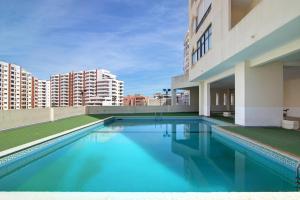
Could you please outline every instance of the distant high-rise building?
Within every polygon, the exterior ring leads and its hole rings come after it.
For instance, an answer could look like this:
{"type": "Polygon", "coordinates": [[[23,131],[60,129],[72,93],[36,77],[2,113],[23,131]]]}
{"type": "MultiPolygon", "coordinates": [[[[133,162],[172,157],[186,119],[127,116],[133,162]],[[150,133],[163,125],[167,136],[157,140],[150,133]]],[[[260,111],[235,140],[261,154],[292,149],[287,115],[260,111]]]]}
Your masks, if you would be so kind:
{"type": "Polygon", "coordinates": [[[50,81],[44,80],[39,80],[20,66],[0,61],[0,110],[21,109],[56,107],[79,106],[89,105],[102,106],[119,106],[123,105],[124,82],[116,79],[118,78],[107,70],[99,69],[86,71],[74,72],[64,74],[52,75],[50,81]]]}
{"type": "Polygon", "coordinates": [[[29,109],[38,107],[38,79],[33,76],[28,72],[21,67],[17,65],[4,62],[0,62],[0,110],[21,109],[29,109]]]}
{"type": "Polygon", "coordinates": [[[45,108],[50,107],[50,81],[44,80],[38,80],[38,107],[41,108],[45,108]]]}
{"type": "Polygon", "coordinates": [[[116,75],[111,74],[109,71],[101,69],[97,69],[95,70],[84,71],[76,72],[72,72],[64,74],[60,74],[51,76],[51,106],[56,107],[76,106],[93,105],[104,106],[113,105],[118,106],[123,105],[124,82],[116,79],[116,75]]]}
{"type": "Polygon", "coordinates": [[[188,31],[185,36],[184,45],[184,68],[183,66],[184,72],[185,74],[189,72],[190,68],[190,57],[189,59],[190,53],[190,44],[189,35],[189,31],[188,31]]]}

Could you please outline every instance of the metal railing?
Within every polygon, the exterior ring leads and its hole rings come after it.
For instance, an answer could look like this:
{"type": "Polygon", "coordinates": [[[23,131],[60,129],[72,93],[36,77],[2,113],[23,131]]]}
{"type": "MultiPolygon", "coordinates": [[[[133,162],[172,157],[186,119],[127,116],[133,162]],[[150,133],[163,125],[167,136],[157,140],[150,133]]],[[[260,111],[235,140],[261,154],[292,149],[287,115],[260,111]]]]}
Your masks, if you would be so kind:
{"type": "Polygon", "coordinates": [[[296,187],[299,192],[300,190],[300,164],[299,162],[296,170],[296,187]]]}

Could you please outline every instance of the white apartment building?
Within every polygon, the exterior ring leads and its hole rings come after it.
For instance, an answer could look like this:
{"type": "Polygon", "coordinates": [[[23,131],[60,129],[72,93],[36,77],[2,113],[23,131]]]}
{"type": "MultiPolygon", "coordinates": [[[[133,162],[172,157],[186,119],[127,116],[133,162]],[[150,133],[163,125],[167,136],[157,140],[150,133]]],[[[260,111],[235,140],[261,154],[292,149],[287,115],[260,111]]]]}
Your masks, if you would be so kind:
{"type": "Polygon", "coordinates": [[[98,72],[99,74],[97,80],[97,84],[96,91],[98,98],[99,96],[98,101],[100,102],[96,103],[92,98],[88,105],[101,105],[101,101],[103,106],[113,106],[111,105],[117,106],[122,106],[123,104],[124,90],[124,82],[116,79],[117,77],[106,70],[99,70],[98,72]]]}
{"type": "Polygon", "coordinates": [[[46,80],[38,80],[38,107],[41,108],[46,108],[50,107],[50,81],[46,80]]]}
{"type": "Polygon", "coordinates": [[[41,81],[36,78],[30,73],[25,70],[21,67],[17,65],[4,62],[0,62],[0,110],[21,109],[28,109],[40,107],[43,108],[50,106],[50,82],[45,81],[41,81]]]}
{"type": "Polygon", "coordinates": [[[10,64],[5,62],[0,61],[0,110],[21,109],[27,109],[34,108],[38,106],[38,99],[37,95],[38,89],[38,83],[36,78],[19,66],[14,64],[10,64]]]}
{"type": "Polygon", "coordinates": [[[300,0],[294,0],[189,0],[189,32],[188,37],[190,53],[188,57],[191,65],[189,70],[185,70],[184,74],[172,78],[172,85],[173,105],[176,101],[176,89],[190,90],[190,104],[199,107],[199,115],[208,116],[218,112],[231,112],[235,117],[235,123],[244,126],[281,126],[283,115],[283,109],[289,109],[288,116],[300,118],[300,0]]]}
{"type": "Polygon", "coordinates": [[[84,105],[96,105],[101,106],[114,105],[118,106],[123,105],[123,101],[124,85],[123,81],[117,80],[115,75],[111,74],[109,71],[101,69],[97,69],[95,70],[84,71],[76,72],[72,72],[64,74],[53,75],[50,79],[51,83],[51,105],[54,107],[79,106],[84,105]]]}

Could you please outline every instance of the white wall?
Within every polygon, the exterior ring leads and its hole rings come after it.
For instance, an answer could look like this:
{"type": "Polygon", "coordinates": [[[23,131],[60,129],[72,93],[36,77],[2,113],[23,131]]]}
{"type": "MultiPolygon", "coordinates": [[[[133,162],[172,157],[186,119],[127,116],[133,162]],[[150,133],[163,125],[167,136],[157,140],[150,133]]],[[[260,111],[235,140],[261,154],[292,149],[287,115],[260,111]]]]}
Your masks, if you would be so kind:
{"type": "Polygon", "coordinates": [[[189,88],[190,94],[190,106],[191,106],[198,110],[199,108],[199,86],[195,87],[189,88]]]}
{"type": "Polygon", "coordinates": [[[63,108],[42,108],[30,109],[16,110],[12,110],[0,111],[0,130],[10,129],[20,127],[36,124],[46,122],[53,121],[69,117],[77,116],[78,115],[84,115],[85,113],[85,108],[83,107],[65,107],[63,108]]]}
{"type": "Polygon", "coordinates": [[[217,112],[230,111],[234,111],[234,106],[231,105],[231,94],[234,93],[234,89],[220,88],[211,88],[211,93],[210,91],[211,97],[211,112],[217,112]],[[216,96],[218,92],[219,98],[219,105],[216,105],[216,96]],[[225,106],[224,104],[224,94],[226,94],[227,101],[225,106]]]}
{"type": "Polygon", "coordinates": [[[279,63],[273,63],[259,67],[251,67],[247,66],[247,63],[243,63],[236,66],[235,81],[235,91],[236,101],[235,99],[236,107],[235,111],[236,113],[235,119],[236,124],[247,126],[281,126],[281,122],[283,117],[283,113],[282,109],[283,105],[283,64],[279,63]]]}
{"type": "Polygon", "coordinates": [[[84,115],[86,113],[85,108],[86,107],[80,106],[78,107],[66,107],[52,108],[53,110],[53,120],[57,120],[70,117],[81,115],[84,115]]]}
{"type": "Polygon", "coordinates": [[[125,114],[136,113],[158,113],[162,112],[166,113],[185,112],[198,112],[198,105],[196,106],[139,106],[135,107],[115,106],[98,106],[76,107],[71,107],[49,108],[44,108],[21,110],[16,110],[0,111],[0,130],[10,129],[25,126],[46,122],[53,121],[61,119],[80,115],[89,114],[116,114],[121,113],[125,114]]]}
{"type": "Polygon", "coordinates": [[[162,112],[165,113],[184,112],[198,112],[198,107],[186,106],[135,106],[137,107],[131,106],[107,106],[103,107],[99,106],[88,106],[86,109],[87,114],[121,114],[140,113],[153,113],[157,112],[158,113],[162,112]]]}
{"type": "Polygon", "coordinates": [[[295,117],[300,117],[300,68],[299,66],[299,70],[291,70],[286,78],[286,79],[284,82],[284,107],[290,109],[288,112],[288,116],[295,117]]]}
{"type": "Polygon", "coordinates": [[[34,109],[14,110],[0,111],[0,130],[8,129],[23,126],[50,121],[50,109],[48,108],[37,108],[39,109],[34,109]]]}

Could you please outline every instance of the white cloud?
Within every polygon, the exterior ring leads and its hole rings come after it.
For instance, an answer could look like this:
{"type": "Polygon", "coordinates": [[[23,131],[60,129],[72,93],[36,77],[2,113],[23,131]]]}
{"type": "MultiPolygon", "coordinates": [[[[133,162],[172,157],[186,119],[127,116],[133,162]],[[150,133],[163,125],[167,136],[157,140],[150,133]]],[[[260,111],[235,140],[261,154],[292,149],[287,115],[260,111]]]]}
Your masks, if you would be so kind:
{"type": "MultiPolygon", "coordinates": [[[[97,9],[101,9],[102,4],[98,2],[96,9],[87,4],[82,8],[78,6],[79,0],[51,0],[46,1],[37,1],[22,19],[18,19],[8,27],[0,26],[0,61],[2,56],[13,59],[9,62],[17,62],[43,78],[47,78],[50,74],[78,70],[83,68],[106,67],[125,79],[132,80],[132,84],[127,81],[127,87],[134,89],[135,81],[132,77],[139,76],[140,72],[152,74],[161,73],[165,74],[156,81],[162,84],[170,84],[165,79],[175,73],[179,73],[181,69],[184,34],[186,30],[186,9],[183,5],[187,2],[181,0],[175,1],[164,0],[160,1],[132,0],[110,0],[110,2],[127,4],[131,6],[140,7],[144,9],[138,17],[130,18],[125,18],[114,13],[98,13],[97,9]],[[114,24],[119,25],[114,28],[114,24]]],[[[0,24],[7,24],[12,17],[5,17],[0,15],[0,24]]],[[[143,87],[136,89],[149,91],[151,86],[147,87],[148,82],[141,80],[143,87]]]]}

